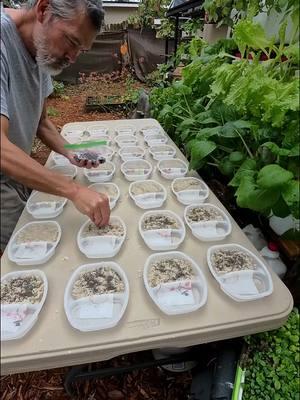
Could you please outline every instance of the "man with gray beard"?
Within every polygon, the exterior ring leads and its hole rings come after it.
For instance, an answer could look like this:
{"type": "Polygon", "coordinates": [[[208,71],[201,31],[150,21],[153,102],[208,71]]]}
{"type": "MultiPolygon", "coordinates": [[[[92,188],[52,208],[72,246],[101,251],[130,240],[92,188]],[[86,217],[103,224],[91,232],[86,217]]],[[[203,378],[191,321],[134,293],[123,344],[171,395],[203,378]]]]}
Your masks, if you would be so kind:
{"type": "Polygon", "coordinates": [[[90,49],[94,40],[102,25],[104,15],[101,0],[32,0],[22,9],[1,9],[1,176],[1,251],[3,251],[26,203],[31,189],[57,195],[70,199],[81,213],[86,214],[98,227],[108,224],[110,214],[108,197],[100,194],[52,172],[39,164],[30,157],[32,145],[35,136],[57,153],[64,155],[75,165],[88,168],[99,166],[86,160],[77,161],[73,153],[64,149],[65,141],[48,118],[46,108],[46,100],[52,91],[51,75],[56,75],[76,60],[79,54],[90,49]]]}

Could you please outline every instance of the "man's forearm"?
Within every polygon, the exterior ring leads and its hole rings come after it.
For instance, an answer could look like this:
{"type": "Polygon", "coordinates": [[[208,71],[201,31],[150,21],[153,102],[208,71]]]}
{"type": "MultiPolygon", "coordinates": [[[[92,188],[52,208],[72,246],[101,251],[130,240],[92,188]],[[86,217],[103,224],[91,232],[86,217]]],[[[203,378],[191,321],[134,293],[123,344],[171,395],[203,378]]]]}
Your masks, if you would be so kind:
{"type": "Polygon", "coordinates": [[[59,134],[55,126],[48,117],[44,117],[46,118],[41,119],[37,132],[37,135],[44,144],[46,145],[52,150],[63,155],[67,155],[67,153],[63,145],[67,143],[65,139],[59,134]]]}

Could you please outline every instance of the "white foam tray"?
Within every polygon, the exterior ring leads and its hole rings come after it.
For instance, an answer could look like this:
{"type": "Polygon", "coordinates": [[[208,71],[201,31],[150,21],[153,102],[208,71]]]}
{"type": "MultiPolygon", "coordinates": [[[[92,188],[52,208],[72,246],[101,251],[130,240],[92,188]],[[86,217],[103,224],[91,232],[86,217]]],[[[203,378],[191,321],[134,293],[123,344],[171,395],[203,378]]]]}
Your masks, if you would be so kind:
{"type": "Polygon", "coordinates": [[[208,198],[209,194],[209,189],[207,185],[201,180],[197,178],[191,177],[181,177],[183,178],[178,178],[174,179],[171,185],[172,192],[173,192],[179,202],[185,205],[195,204],[199,204],[204,203],[204,201],[208,198]],[[177,182],[183,181],[187,179],[189,180],[193,180],[199,183],[201,187],[200,189],[187,189],[179,191],[176,191],[174,188],[177,182]]]}
{"type": "Polygon", "coordinates": [[[146,212],[142,215],[139,221],[139,231],[146,245],[152,250],[158,251],[169,250],[173,250],[177,249],[184,240],[186,232],[184,224],[182,220],[178,215],[173,212],[169,210],[154,210],[146,212]],[[142,225],[145,218],[152,215],[164,215],[175,218],[178,223],[180,229],[169,229],[169,228],[149,230],[143,230],[142,225]]]}
{"type": "Polygon", "coordinates": [[[145,160],[141,159],[139,160],[132,160],[124,162],[121,166],[121,171],[127,180],[130,181],[145,180],[149,178],[152,172],[153,167],[152,167],[151,163],[145,160]],[[139,172],[143,172],[144,173],[139,173],[139,172]]]}
{"type": "Polygon", "coordinates": [[[113,162],[107,161],[106,163],[102,164],[100,164],[97,168],[93,168],[89,169],[84,168],[84,174],[85,176],[90,182],[95,183],[107,182],[111,180],[114,176],[116,167],[115,166],[113,162]],[[111,168],[108,170],[103,168],[107,168],[105,167],[108,166],[111,168]]]}
{"type": "Polygon", "coordinates": [[[77,268],[71,276],[65,289],[64,300],[64,307],[67,318],[71,326],[76,329],[83,332],[99,331],[100,330],[111,328],[117,325],[124,314],[127,307],[129,296],[129,285],[127,277],[120,265],[114,262],[108,261],[83,265],[77,268]],[[90,271],[97,269],[102,266],[107,266],[116,271],[124,282],[125,292],[119,292],[121,293],[96,295],[75,300],[71,294],[73,286],[80,274],[80,273],[90,271]]]}
{"type": "Polygon", "coordinates": [[[25,303],[1,304],[1,341],[20,339],[26,335],[30,331],[37,321],[40,312],[47,296],[48,288],[48,282],[45,274],[42,270],[34,269],[36,270],[19,271],[15,271],[5,274],[1,279],[1,283],[14,278],[30,276],[38,276],[44,281],[44,290],[42,298],[40,302],[35,304],[25,303]],[[14,322],[17,313],[20,312],[25,313],[25,318],[17,326],[14,322]],[[9,313],[7,324],[4,323],[4,314],[9,313]]]}
{"type": "Polygon", "coordinates": [[[216,245],[209,248],[207,252],[207,262],[211,273],[219,284],[222,291],[232,299],[239,302],[255,300],[268,296],[273,293],[273,282],[270,274],[267,268],[261,260],[253,253],[244,247],[237,244],[226,244],[222,245],[216,245]],[[221,274],[216,272],[211,258],[216,250],[236,250],[244,252],[254,260],[256,265],[256,270],[244,270],[221,274]]]}
{"type": "Polygon", "coordinates": [[[116,184],[112,183],[95,183],[87,187],[101,193],[106,193],[104,188],[106,187],[110,187],[114,188],[116,192],[116,196],[109,196],[108,194],[110,207],[111,210],[115,207],[118,200],[120,196],[120,190],[118,186],[116,184]]]}
{"type": "Polygon", "coordinates": [[[136,205],[142,209],[147,209],[158,208],[162,206],[165,201],[167,197],[167,192],[166,190],[160,183],[153,180],[146,180],[142,181],[136,181],[131,183],[129,187],[129,194],[131,198],[132,198],[136,205]],[[139,195],[134,195],[132,192],[133,186],[139,183],[144,183],[142,182],[149,183],[147,182],[152,182],[156,184],[160,187],[161,191],[161,192],[151,192],[139,195]]]}
{"type": "Polygon", "coordinates": [[[163,160],[159,161],[157,167],[162,176],[166,179],[168,179],[173,180],[173,179],[185,176],[188,171],[188,164],[181,160],[182,159],[172,158],[174,159],[163,160]]]}
{"type": "Polygon", "coordinates": [[[208,203],[201,204],[192,204],[186,207],[184,211],[184,218],[186,223],[191,230],[193,235],[200,240],[205,242],[214,241],[219,241],[224,240],[227,236],[231,234],[232,226],[229,218],[224,211],[223,211],[218,207],[212,204],[208,203]],[[223,221],[214,220],[197,222],[189,222],[187,216],[189,210],[195,208],[213,209],[217,211],[223,217],[223,221]]]}
{"type": "Polygon", "coordinates": [[[207,300],[207,282],[198,264],[183,252],[173,251],[174,252],[158,253],[151,254],[146,261],[143,275],[145,288],[153,301],[162,312],[168,315],[176,315],[189,313],[198,310],[206,304],[207,300]],[[148,275],[152,264],[161,260],[169,259],[170,258],[176,258],[188,260],[192,265],[193,271],[195,276],[193,280],[189,281],[180,281],[159,285],[155,287],[151,287],[148,282],[148,275]]]}
{"type": "Polygon", "coordinates": [[[66,203],[67,203],[67,199],[65,198],[53,195],[48,194],[49,200],[42,201],[38,201],[38,197],[42,195],[47,196],[47,194],[36,191],[34,191],[30,196],[26,204],[26,209],[28,213],[37,219],[45,219],[54,218],[61,214],[66,203]]]}
{"type": "Polygon", "coordinates": [[[124,242],[127,233],[125,224],[121,218],[117,216],[110,216],[110,223],[117,222],[123,226],[124,231],[124,235],[120,237],[112,235],[82,237],[82,233],[85,228],[92,221],[87,220],[81,227],[78,233],[77,238],[77,244],[80,250],[86,257],[91,258],[108,258],[116,256],[120,250],[124,242]]]}
{"type": "Polygon", "coordinates": [[[171,159],[175,157],[176,155],[176,149],[172,146],[168,145],[164,144],[166,145],[159,145],[151,146],[149,150],[149,152],[153,158],[153,159],[157,161],[171,159]]]}
{"type": "Polygon", "coordinates": [[[118,153],[121,158],[123,162],[131,160],[142,159],[144,158],[145,154],[145,150],[140,146],[123,146],[119,151],[119,153],[118,153]]]}

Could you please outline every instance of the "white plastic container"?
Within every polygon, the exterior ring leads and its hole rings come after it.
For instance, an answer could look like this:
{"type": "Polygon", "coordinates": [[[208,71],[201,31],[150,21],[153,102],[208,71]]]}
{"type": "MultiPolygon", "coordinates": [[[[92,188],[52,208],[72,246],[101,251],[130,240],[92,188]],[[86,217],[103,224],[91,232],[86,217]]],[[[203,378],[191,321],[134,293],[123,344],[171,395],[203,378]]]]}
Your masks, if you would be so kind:
{"type": "Polygon", "coordinates": [[[49,169],[53,172],[60,174],[68,178],[73,179],[77,176],[77,172],[78,172],[77,168],[75,165],[69,164],[70,165],[60,166],[57,165],[50,168],[49,169]]]}
{"type": "Polygon", "coordinates": [[[208,198],[209,192],[208,186],[201,180],[197,178],[191,177],[186,177],[188,178],[182,177],[184,178],[177,178],[171,183],[171,188],[177,199],[181,203],[185,205],[195,204],[199,204],[203,203],[208,198]],[[188,188],[178,190],[178,186],[182,184],[184,188],[185,183],[188,188]],[[192,184],[189,189],[188,185],[191,181],[192,184]]]}
{"type": "Polygon", "coordinates": [[[45,219],[54,218],[61,214],[66,203],[67,203],[67,199],[62,197],[56,196],[51,194],[47,194],[42,192],[34,191],[30,196],[26,204],[26,209],[28,213],[37,219],[45,219]]]}
{"type": "Polygon", "coordinates": [[[149,150],[149,153],[152,155],[153,159],[157,161],[171,159],[175,157],[176,155],[176,149],[172,146],[164,144],[165,145],[159,145],[151,146],[149,150]]]}
{"type": "Polygon", "coordinates": [[[146,245],[152,250],[158,251],[169,250],[173,250],[177,249],[184,240],[186,232],[184,224],[182,220],[178,215],[173,212],[169,210],[158,210],[154,211],[148,211],[142,215],[139,221],[139,231],[146,245]],[[147,230],[143,228],[143,224],[146,218],[152,216],[166,216],[175,219],[179,228],[159,228],[155,229],[147,230]]]}
{"type": "Polygon", "coordinates": [[[145,136],[145,138],[144,139],[148,146],[151,147],[159,145],[166,144],[168,141],[168,137],[161,133],[159,134],[153,134],[145,136]]]}
{"type": "Polygon", "coordinates": [[[88,169],[84,168],[84,174],[87,179],[91,182],[93,183],[108,182],[112,179],[115,173],[115,168],[116,170],[114,163],[107,161],[106,163],[102,164],[95,168],[88,169]]]}
{"type": "Polygon", "coordinates": [[[120,196],[120,192],[119,188],[116,184],[112,183],[97,183],[90,185],[89,188],[98,192],[106,194],[109,198],[110,209],[112,210],[115,206],[120,196]]]}
{"type": "Polygon", "coordinates": [[[164,178],[166,179],[173,180],[173,179],[185,176],[188,171],[188,166],[185,162],[180,159],[171,159],[167,160],[163,160],[159,161],[157,166],[159,171],[164,178]]]}
{"type": "Polygon", "coordinates": [[[207,254],[207,260],[210,271],[219,284],[222,291],[234,300],[239,302],[259,299],[270,295],[273,291],[273,284],[271,276],[268,270],[262,261],[254,254],[244,247],[237,244],[227,244],[223,245],[217,245],[209,248],[207,254]],[[249,256],[253,261],[255,266],[255,270],[247,269],[237,271],[221,273],[216,271],[212,258],[214,253],[219,250],[232,250],[241,252],[249,256]]]}
{"type": "Polygon", "coordinates": [[[161,128],[158,126],[146,126],[140,130],[144,137],[151,135],[153,135],[163,133],[161,128]]]}
{"type": "Polygon", "coordinates": [[[91,133],[92,137],[93,138],[97,138],[97,136],[108,136],[109,134],[108,128],[106,126],[102,125],[90,125],[92,126],[88,126],[87,130],[91,133]]]}
{"type": "Polygon", "coordinates": [[[200,268],[192,258],[181,252],[173,251],[174,252],[159,253],[155,253],[149,256],[145,264],[143,277],[144,279],[144,284],[149,295],[153,301],[162,312],[168,315],[175,315],[184,314],[195,311],[204,306],[207,300],[207,284],[204,276],[200,268]],[[183,259],[191,264],[193,273],[193,278],[189,280],[185,280],[162,283],[152,288],[149,282],[149,273],[153,264],[162,260],[173,259],[183,259]]]}
{"type": "Polygon", "coordinates": [[[136,134],[136,130],[134,126],[132,125],[120,125],[120,126],[116,128],[115,133],[116,131],[117,136],[130,135],[134,135],[136,134]]]}
{"type": "Polygon", "coordinates": [[[286,265],[282,262],[276,243],[271,242],[261,250],[260,253],[262,255],[266,262],[269,267],[282,279],[286,273],[287,269],[286,265]]]}
{"type": "Polygon", "coordinates": [[[9,260],[19,265],[37,265],[46,263],[54,254],[56,247],[60,240],[61,236],[61,229],[59,224],[55,221],[34,221],[26,224],[15,233],[10,240],[8,246],[8,256],[9,260]],[[38,229],[37,237],[31,240],[27,239],[19,239],[26,234],[27,227],[31,230],[33,225],[38,227],[33,229],[38,229]],[[45,231],[48,225],[52,230],[53,240],[47,240],[47,231],[45,231]]]}
{"type": "Polygon", "coordinates": [[[92,126],[85,128],[87,129],[77,129],[67,130],[63,133],[63,137],[71,144],[74,144],[87,141],[90,140],[107,140],[109,141],[110,139],[108,135],[108,130],[107,128],[103,126],[98,125],[100,126],[94,125],[96,126],[92,126]]]}
{"type": "Polygon", "coordinates": [[[125,146],[127,147],[122,147],[119,151],[119,155],[124,162],[126,161],[138,159],[143,159],[145,155],[145,150],[140,146],[125,146]]]}
{"type": "Polygon", "coordinates": [[[115,141],[120,148],[125,147],[132,146],[136,146],[138,141],[136,137],[137,136],[126,134],[122,135],[120,135],[115,138],[115,141]]]}
{"type": "Polygon", "coordinates": [[[152,172],[152,166],[148,161],[141,159],[139,160],[132,160],[124,162],[121,166],[121,171],[124,175],[127,180],[130,181],[144,180],[149,178],[152,172]]]}
{"type": "Polygon", "coordinates": [[[36,270],[18,271],[14,271],[4,275],[1,279],[1,285],[15,278],[20,278],[30,276],[36,276],[42,279],[44,285],[42,299],[37,303],[29,303],[31,302],[21,303],[1,304],[1,341],[5,341],[19,339],[25,336],[30,331],[37,321],[40,312],[47,296],[48,288],[48,282],[46,276],[42,271],[35,269],[36,270]]]}
{"type": "Polygon", "coordinates": [[[186,223],[191,230],[193,235],[200,240],[205,242],[214,241],[219,241],[224,239],[231,233],[232,227],[230,220],[226,214],[218,207],[212,204],[208,203],[202,204],[193,204],[186,207],[184,213],[184,218],[186,223]],[[203,220],[198,222],[190,221],[188,217],[190,211],[194,209],[198,209],[207,211],[211,210],[216,212],[220,215],[220,219],[203,220]]]}
{"type": "Polygon", "coordinates": [[[120,265],[114,262],[106,261],[97,263],[83,265],[77,268],[71,276],[66,287],[64,297],[64,307],[67,318],[71,326],[79,331],[86,332],[96,331],[111,328],[116,326],[122,317],[127,307],[129,296],[129,285],[127,277],[120,265]],[[109,267],[117,273],[123,281],[125,289],[124,292],[118,292],[106,294],[93,295],[93,296],[74,299],[72,295],[72,289],[76,281],[81,273],[96,270],[102,267],[109,267]]]}
{"type": "Polygon", "coordinates": [[[159,183],[153,180],[146,180],[140,181],[132,182],[129,187],[129,194],[137,206],[143,209],[158,208],[162,206],[165,201],[167,197],[167,192],[165,188],[159,183]],[[153,191],[153,189],[147,192],[139,194],[135,194],[135,188],[142,184],[143,185],[155,185],[158,189],[158,191],[153,191]]]}
{"type": "Polygon", "coordinates": [[[68,158],[58,153],[52,152],[51,155],[51,157],[56,166],[64,166],[69,165],[71,164],[68,158]]]}
{"type": "Polygon", "coordinates": [[[90,138],[90,132],[83,128],[66,128],[62,134],[62,135],[67,142],[71,144],[77,143],[83,140],[89,140],[90,138]]]}
{"type": "Polygon", "coordinates": [[[79,231],[77,237],[77,243],[80,250],[86,257],[91,258],[107,258],[114,257],[120,250],[125,239],[126,235],[126,228],[125,224],[121,218],[116,216],[110,216],[110,224],[117,223],[123,227],[124,235],[120,236],[114,235],[106,235],[104,236],[94,235],[83,237],[84,228],[92,222],[88,219],[82,226],[79,231]]]}

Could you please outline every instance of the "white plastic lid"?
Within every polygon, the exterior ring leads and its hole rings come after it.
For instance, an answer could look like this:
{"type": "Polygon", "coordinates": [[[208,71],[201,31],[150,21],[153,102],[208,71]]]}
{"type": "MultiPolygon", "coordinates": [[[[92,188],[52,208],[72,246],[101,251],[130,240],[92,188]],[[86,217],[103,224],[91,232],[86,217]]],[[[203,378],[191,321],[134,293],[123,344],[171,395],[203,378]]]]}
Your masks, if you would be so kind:
{"type": "Polygon", "coordinates": [[[159,308],[162,312],[168,315],[173,315],[184,314],[195,311],[205,305],[207,300],[207,285],[206,280],[200,268],[192,258],[181,252],[173,251],[174,252],[159,253],[155,253],[149,256],[145,264],[143,277],[144,279],[144,284],[148,293],[153,301],[159,308]],[[162,283],[152,288],[148,279],[152,264],[169,259],[181,259],[190,263],[193,271],[193,278],[191,279],[172,281],[166,283],[162,283]]]}
{"type": "Polygon", "coordinates": [[[153,146],[167,143],[168,139],[168,137],[161,133],[159,134],[151,134],[144,137],[145,141],[146,142],[148,146],[152,147],[153,146]]]}
{"type": "Polygon", "coordinates": [[[68,158],[58,153],[52,152],[51,155],[52,160],[54,161],[55,165],[62,166],[68,165],[71,164],[68,158]]]}
{"type": "Polygon", "coordinates": [[[54,218],[61,214],[66,203],[68,199],[50,194],[47,194],[42,192],[34,191],[30,196],[26,204],[26,208],[27,212],[37,219],[43,219],[54,218]]]}
{"type": "Polygon", "coordinates": [[[147,136],[155,134],[159,134],[162,133],[162,129],[158,126],[146,126],[140,130],[144,137],[147,136]]]}
{"type": "Polygon", "coordinates": [[[223,292],[236,301],[247,301],[259,299],[270,295],[273,291],[273,284],[271,276],[265,264],[253,253],[244,247],[237,244],[226,244],[224,245],[217,245],[209,248],[207,254],[207,260],[210,271],[219,284],[223,292]],[[249,256],[254,262],[255,269],[247,269],[236,271],[220,273],[215,268],[213,261],[213,255],[220,250],[231,250],[241,252],[249,256]]]}
{"type": "Polygon", "coordinates": [[[53,255],[61,237],[61,226],[55,221],[36,221],[28,223],[21,228],[13,235],[8,244],[8,256],[9,260],[19,265],[37,265],[46,263],[53,255]],[[50,234],[47,230],[47,226],[52,229],[50,234]]]}
{"type": "Polygon", "coordinates": [[[135,146],[137,143],[137,137],[131,134],[123,134],[121,135],[116,137],[115,140],[115,141],[120,148],[125,147],[131,146],[135,146]]]}
{"type": "Polygon", "coordinates": [[[196,204],[200,204],[204,202],[207,198],[209,194],[209,190],[207,185],[201,180],[197,178],[191,177],[185,177],[179,178],[174,179],[171,185],[171,188],[176,197],[179,202],[185,205],[196,204]],[[192,187],[188,189],[188,183],[191,182],[195,184],[190,186],[192,187]],[[180,184],[184,188],[182,189],[180,188],[180,184]],[[177,189],[179,185],[179,190],[177,189]],[[187,188],[184,187],[187,186],[187,188]]]}
{"type": "Polygon", "coordinates": [[[173,146],[167,145],[156,145],[150,147],[149,152],[152,155],[153,159],[158,161],[162,160],[171,159],[175,157],[176,155],[176,150],[173,146]]]}
{"type": "Polygon", "coordinates": [[[121,170],[127,180],[130,181],[144,180],[149,178],[152,172],[152,165],[148,161],[141,159],[137,160],[131,160],[124,162],[121,166],[121,170]]]}
{"type": "Polygon", "coordinates": [[[181,160],[182,159],[175,158],[177,159],[173,159],[163,160],[159,161],[157,166],[162,176],[166,179],[172,179],[172,180],[176,178],[185,176],[188,171],[188,164],[181,160]]]}
{"type": "Polygon", "coordinates": [[[25,336],[31,329],[37,321],[39,313],[41,310],[46,298],[48,290],[48,282],[45,274],[41,270],[35,269],[36,270],[18,271],[14,271],[4,275],[1,279],[1,284],[8,282],[12,279],[33,276],[40,277],[44,285],[42,299],[37,303],[29,303],[31,302],[21,303],[1,304],[1,341],[5,341],[19,339],[25,336]]]}
{"type": "Polygon", "coordinates": [[[192,204],[186,207],[184,213],[184,218],[186,223],[191,230],[194,236],[202,241],[218,241],[222,240],[226,237],[231,233],[232,227],[231,223],[227,215],[218,207],[212,204],[208,203],[202,204],[192,204]],[[188,217],[189,212],[194,209],[196,209],[208,211],[211,210],[219,215],[220,215],[220,219],[216,218],[209,220],[190,221],[188,217]]]}
{"type": "Polygon", "coordinates": [[[50,170],[54,172],[65,176],[71,178],[69,179],[74,179],[77,175],[77,168],[75,165],[69,164],[70,165],[59,166],[57,165],[49,168],[50,170]]]}
{"type": "Polygon", "coordinates": [[[112,235],[114,234],[100,236],[98,235],[92,235],[83,237],[83,232],[87,225],[92,224],[92,223],[89,219],[83,224],[78,233],[77,238],[77,243],[80,250],[86,257],[91,258],[107,258],[114,257],[120,250],[125,239],[126,235],[126,228],[125,224],[121,218],[116,216],[110,216],[110,224],[116,223],[122,226],[124,233],[122,236],[112,235]]]}
{"type": "Polygon", "coordinates": [[[106,194],[109,198],[110,209],[112,210],[115,206],[120,196],[120,192],[119,188],[116,184],[112,183],[96,183],[91,185],[90,184],[89,188],[94,190],[99,193],[99,192],[102,193],[106,194]]]}
{"type": "Polygon", "coordinates": [[[84,168],[84,174],[87,179],[91,182],[96,183],[103,182],[107,182],[111,180],[114,175],[115,171],[115,167],[114,163],[108,161],[103,164],[100,164],[98,167],[89,169],[84,168]]]}
{"type": "Polygon", "coordinates": [[[145,150],[140,146],[123,146],[119,151],[119,155],[124,162],[130,160],[140,159],[144,158],[145,154],[145,150]]]}
{"type": "Polygon", "coordinates": [[[136,134],[136,130],[134,126],[132,125],[122,125],[118,127],[117,127],[115,131],[118,136],[127,135],[134,135],[136,134]]]}
{"type": "Polygon", "coordinates": [[[129,285],[127,277],[120,265],[114,262],[108,261],[83,265],[77,268],[71,276],[66,287],[64,297],[64,307],[67,318],[72,327],[83,332],[96,331],[111,328],[117,325],[124,313],[128,304],[129,294],[129,285]],[[75,300],[72,295],[72,291],[74,284],[79,277],[81,273],[96,270],[102,267],[109,267],[119,275],[124,284],[125,289],[124,292],[119,292],[95,295],[88,297],[83,297],[75,300]]]}
{"type": "Polygon", "coordinates": [[[185,237],[186,232],[184,224],[182,220],[178,215],[173,212],[169,210],[156,210],[154,211],[148,211],[142,215],[139,221],[139,231],[146,245],[152,250],[160,251],[167,250],[176,250],[183,241],[185,237]],[[146,230],[143,228],[143,224],[146,218],[152,216],[165,216],[170,217],[176,220],[178,228],[166,228],[146,230]]]}
{"type": "Polygon", "coordinates": [[[145,180],[141,181],[132,182],[129,187],[129,194],[137,206],[143,209],[148,209],[161,207],[165,201],[167,197],[167,193],[165,188],[159,183],[153,180],[145,180]],[[153,191],[150,186],[150,191],[138,194],[134,194],[134,189],[140,185],[142,185],[147,189],[147,185],[154,185],[158,187],[159,191],[153,191]]]}

